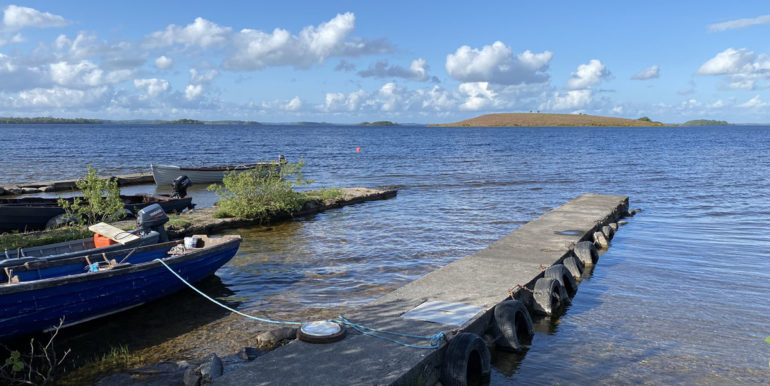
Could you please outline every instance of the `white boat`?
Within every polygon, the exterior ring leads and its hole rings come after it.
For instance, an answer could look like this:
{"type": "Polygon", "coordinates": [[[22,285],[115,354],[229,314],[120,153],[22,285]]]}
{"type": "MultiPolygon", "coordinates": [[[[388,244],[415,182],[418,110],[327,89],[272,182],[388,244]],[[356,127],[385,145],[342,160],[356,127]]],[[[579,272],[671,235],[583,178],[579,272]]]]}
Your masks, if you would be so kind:
{"type": "Polygon", "coordinates": [[[176,178],[183,175],[188,177],[193,184],[205,184],[222,182],[225,172],[232,171],[240,172],[265,167],[280,167],[287,162],[285,158],[282,154],[277,161],[260,162],[255,164],[232,166],[189,167],[183,167],[171,165],[157,165],[151,164],[151,168],[156,185],[172,184],[176,178]]]}

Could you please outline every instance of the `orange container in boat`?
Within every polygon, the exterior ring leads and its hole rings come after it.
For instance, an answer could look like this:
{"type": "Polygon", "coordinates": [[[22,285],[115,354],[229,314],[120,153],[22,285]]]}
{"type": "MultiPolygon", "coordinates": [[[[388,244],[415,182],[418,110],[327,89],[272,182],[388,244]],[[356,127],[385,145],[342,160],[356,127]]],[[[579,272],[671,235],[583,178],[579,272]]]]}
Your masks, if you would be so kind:
{"type": "Polygon", "coordinates": [[[94,233],[94,243],[96,248],[100,248],[105,247],[112,245],[117,244],[117,242],[107,237],[101,235],[97,233],[94,233]]]}

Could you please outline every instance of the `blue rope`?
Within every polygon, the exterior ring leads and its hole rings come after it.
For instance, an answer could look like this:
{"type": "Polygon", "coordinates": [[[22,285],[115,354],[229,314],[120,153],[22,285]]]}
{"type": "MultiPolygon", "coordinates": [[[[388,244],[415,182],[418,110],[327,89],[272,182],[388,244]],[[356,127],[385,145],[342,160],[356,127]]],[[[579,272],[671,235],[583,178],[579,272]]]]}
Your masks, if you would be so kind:
{"type": "Polygon", "coordinates": [[[196,288],[191,284],[184,279],[162,260],[159,258],[154,259],[159,262],[169,270],[173,274],[185,284],[196,292],[212,302],[230,311],[251,319],[256,320],[262,322],[278,324],[300,325],[303,323],[297,322],[277,321],[269,319],[261,318],[243,313],[225,305],[215,300],[196,288]]]}
{"type": "Polygon", "coordinates": [[[337,320],[336,318],[329,321],[349,326],[360,333],[382,339],[408,347],[422,349],[435,349],[440,347],[442,342],[445,338],[444,332],[442,332],[429,336],[414,335],[383,330],[373,328],[354,323],[340,315],[337,320]],[[423,346],[410,344],[405,342],[377,334],[387,334],[391,335],[417,339],[429,340],[429,346],[423,346]]]}
{"type": "MultiPolygon", "coordinates": [[[[444,332],[440,332],[431,336],[422,336],[381,330],[354,323],[347,319],[340,314],[337,319],[333,319],[328,321],[351,327],[362,334],[386,340],[401,345],[412,348],[423,349],[435,349],[440,347],[442,342],[445,338],[444,332]],[[429,340],[430,346],[423,346],[415,345],[400,341],[386,336],[378,335],[378,333],[417,339],[429,340]]],[[[304,324],[300,322],[278,321],[269,319],[261,318],[246,314],[227,306],[210,297],[195,287],[183,278],[162,260],[159,258],[154,259],[159,262],[171,272],[175,276],[190,288],[205,298],[217,305],[230,311],[245,317],[262,322],[269,323],[295,325],[301,325],[304,324]]]]}

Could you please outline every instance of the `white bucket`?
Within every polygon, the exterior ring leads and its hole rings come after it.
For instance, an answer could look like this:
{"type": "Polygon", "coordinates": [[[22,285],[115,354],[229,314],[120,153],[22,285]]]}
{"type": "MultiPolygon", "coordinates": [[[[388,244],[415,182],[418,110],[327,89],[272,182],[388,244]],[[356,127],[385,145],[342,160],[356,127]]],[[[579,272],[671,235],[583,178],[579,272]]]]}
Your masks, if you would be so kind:
{"type": "Polygon", "coordinates": [[[197,237],[185,237],[184,240],[184,247],[189,249],[192,248],[196,248],[200,239],[197,237]]]}

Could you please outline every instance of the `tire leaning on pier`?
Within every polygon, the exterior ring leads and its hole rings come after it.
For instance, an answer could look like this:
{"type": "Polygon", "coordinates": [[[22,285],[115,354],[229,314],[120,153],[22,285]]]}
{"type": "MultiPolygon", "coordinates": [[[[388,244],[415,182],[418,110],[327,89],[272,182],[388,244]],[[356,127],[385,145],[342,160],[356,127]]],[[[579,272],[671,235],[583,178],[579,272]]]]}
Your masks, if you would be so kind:
{"type": "Polygon", "coordinates": [[[586,266],[593,265],[598,261],[598,253],[594,244],[590,241],[581,241],[576,244],[573,250],[576,257],[586,266]]]}
{"type": "Polygon", "coordinates": [[[575,256],[569,256],[563,260],[563,264],[569,271],[575,279],[581,278],[585,267],[583,263],[575,256]]]}
{"type": "Polygon", "coordinates": [[[552,278],[558,281],[564,289],[569,299],[575,296],[577,289],[577,285],[575,279],[568,269],[562,264],[556,264],[547,268],[544,274],[544,278],[552,278]]]}
{"type": "Polygon", "coordinates": [[[496,347],[505,351],[519,352],[531,344],[534,334],[534,330],[532,321],[529,312],[524,304],[517,300],[506,300],[497,305],[494,310],[494,316],[492,329],[495,339],[496,347]]]}
{"type": "Polygon", "coordinates": [[[563,300],[562,295],[564,291],[560,283],[555,279],[543,277],[537,280],[533,291],[534,302],[533,305],[533,310],[539,313],[547,315],[551,315],[564,304],[569,301],[568,298],[563,300]]]}
{"type": "Polygon", "coordinates": [[[446,347],[440,378],[443,385],[452,386],[461,386],[472,384],[483,384],[488,382],[490,374],[491,363],[491,355],[484,340],[478,335],[466,332],[461,332],[451,339],[446,347]]]}

